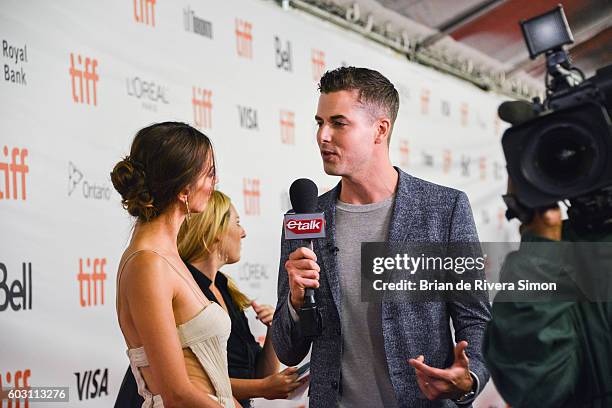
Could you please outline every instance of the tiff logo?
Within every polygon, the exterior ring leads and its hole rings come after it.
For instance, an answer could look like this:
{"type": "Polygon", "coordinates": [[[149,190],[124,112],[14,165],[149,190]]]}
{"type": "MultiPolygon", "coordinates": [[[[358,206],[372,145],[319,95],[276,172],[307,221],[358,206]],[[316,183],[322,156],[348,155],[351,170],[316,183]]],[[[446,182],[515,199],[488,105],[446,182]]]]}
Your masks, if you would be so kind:
{"type": "MultiPolygon", "coordinates": [[[[21,200],[26,200],[26,176],[29,172],[29,166],[25,165],[25,160],[28,155],[28,150],[24,148],[12,148],[10,156],[11,158],[9,163],[8,160],[0,162],[0,172],[4,172],[4,191],[0,191],[0,200],[12,199],[17,200],[18,198],[18,186],[21,185],[21,200]],[[11,184],[12,186],[12,197],[11,194],[11,184]],[[18,178],[18,174],[21,176],[18,178]]],[[[4,158],[8,159],[9,155],[9,150],[8,146],[3,146],[3,152],[4,158]]]]}
{"type": "Polygon", "coordinates": [[[238,108],[240,127],[251,130],[258,130],[259,128],[258,124],[257,111],[256,109],[248,107],[238,105],[237,108],[238,108]]]}
{"type": "Polygon", "coordinates": [[[409,157],[410,151],[409,144],[408,140],[404,139],[401,139],[400,142],[399,153],[400,151],[400,166],[405,167],[409,166],[409,157]]]}
{"type": "Polygon", "coordinates": [[[251,179],[243,178],[243,191],[245,214],[248,215],[260,215],[260,179],[251,179]]]}
{"type": "Polygon", "coordinates": [[[443,158],[442,169],[444,174],[448,174],[451,168],[452,164],[452,153],[450,149],[445,149],[443,153],[443,158]]]}
{"type": "Polygon", "coordinates": [[[197,128],[201,129],[205,128],[209,130],[212,126],[212,91],[193,86],[192,89],[192,102],[194,117],[194,123],[197,128]]]}
{"type": "Polygon", "coordinates": [[[276,67],[285,71],[290,72],[292,71],[292,62],[291,43],[287,40],[285,44],[285,49],[283,49],[283,45],[279,37],[275,36],[274,40],[275,54],[275,59],[276,67]]]}
{"type": "Polygon", "coordinates": [[[294,112],[281,110],[280,113],[280,123],[281,139],[281,143],[285,144],[294,145],[295,143],[295,125],[294,112]]]}
{"type": "Polygon", "coordinates": [[[96,398],[104,395],[108,396],[108,367],[103,370],[99,369],[80,372],[75,372],[77,384],[77,391],[79,400],[96,398]]]}
{"type": "Polygon", "coordinates": [[[78,55],[76,60],[77,64],[75,67],[75,61],[74,54],[70,53],[70,67],[69,72],[71,79],[73,101],[76,103],[84,103],[91,104],[90,99],[90,82],[93,96],[93,105],[97,107],[97,84],[99,77],[96,71],[98,64],[98,60],[86,57],[84,61],[84,71],[82,68],[83,64],[81,55],[78,55]],[[83,80],[85,80],[85,89],[86,101],[83,97],[83,80]],[[78,80],[78,94],[77,91],[77,78],[78,80]]]}
{"type": "Polygon", "coordinates": [[[252,59],[252,23],[238,19],[235,19],[236,48],[239,56],[245,58],[252,59]]]}
{"type": "Polygon", "coordinates": [[[430,92],[430,90],[428,89],[422,89],[420,98],[421,104],[421,112],[424,116],[425,115],[429,113],[430,92]]]}
{"type": "Polygon", "coordinates": [[[98,305],[98,280],[100,283],[100,304],[104,305],[104,282],[107,276],[104,269],[107,263],[106,258],[94,258],[93,261],[89,258],[84,259],[79,257],[79,272],[77,275],[77,280],[79,283],[79,287],[80,305],[83,307],[92,306],[92,290],[93,292],[93,306],[98,305]],[[86,299],[84,291],[84,283],[87,284],[86,295],[86,299]]]}
{"type": "Polygon", "coordinates": [[[183,10],[184,27],[186,31],[191,32],[212,39],[213,37],[212,23],[196,16],[193,10],[189,6],[183,10]]]}
{"type": "Polygon", "coordinates": [[[134,10],[134,17],[136,22],[141,23],[148,25],[155,26],[155,8],[156,0],[133,0],[134,10]]]}
{"type": "Polygon", "coordinates": [[[461,124],[462,126],[466,126],[468,125],[469,111],[469,106],[467,102],[462,102],[464,103],[461,103],[460,111],[461,115],[461,124]]]}
{"type": "Polygon", "coordinates": [[[18,398],[10,399],[8,397],[8,392],[3,395],[2,394],[2,390],[6,388],[17,389],[29,389],[30,386],[29,381],[31,374],[31,369],[28,369],[15,371],[14,374],[7,372],[4,375],[0,374],[0,395],[2,395],[0,399],[0,408],[5,408],[4,399],[7,398],[7,403],[6,408],[28,408],[30,406],[28,398],[22,399],[16,399],[18,398]]]}
{"type": "Polygon", "coordinates": [[[487,167],[486,160],[486,156],[482,156],[479,159],[480,180],[486,180],[486,173],[487,167]]]}
{"type": "Polygon", "coordinates": [[[322,50],[312,49],[311,51],[311,55],[312,71],[314,81],[319,81],[325,71],[325,54],[322,50]]]}

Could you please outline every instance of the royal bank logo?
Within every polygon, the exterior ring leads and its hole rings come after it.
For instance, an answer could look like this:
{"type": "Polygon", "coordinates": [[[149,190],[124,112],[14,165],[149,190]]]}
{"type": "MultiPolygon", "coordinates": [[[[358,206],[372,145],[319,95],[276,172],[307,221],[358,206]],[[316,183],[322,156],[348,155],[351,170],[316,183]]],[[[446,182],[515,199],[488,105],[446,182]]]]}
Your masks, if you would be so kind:
{"type": "Polygon", "coordinates": [[[27,86],[27,74],[24,68],[28,61],[27,44],[19,45],[12,44],[3,39],[2,42],[2,55],[4,63],[3,66],[4,80],[11,83],[21,85],[27,86]]]}
{"type": "Polygon", "coordinates": [[[183,9],[183,19],[184,29],[188,32],[194,33],[211,39],[213,38],[213,27],[212,23],[197,16],[196,16],[194,12],[189,6],[183,9]]]}
{"type": "Polygon", "coordinates": [[[126,78],[126,88],[128,96],[141,102],[141,108],[154,112],[158,112],[158,107],[169,104],[169,87],[152,80],[144,79],[138,76],[126,78]]]}
{"type": "Polygon", "coordinates": [[[83,172],[77,168],[75,164],[69,161],[68,166],[68,196],[75,196],[79,195],[86,199],[109,201],[111,197],[111,189],[109,185],[104,183],[95,182],[84,178],[83,172]]]}

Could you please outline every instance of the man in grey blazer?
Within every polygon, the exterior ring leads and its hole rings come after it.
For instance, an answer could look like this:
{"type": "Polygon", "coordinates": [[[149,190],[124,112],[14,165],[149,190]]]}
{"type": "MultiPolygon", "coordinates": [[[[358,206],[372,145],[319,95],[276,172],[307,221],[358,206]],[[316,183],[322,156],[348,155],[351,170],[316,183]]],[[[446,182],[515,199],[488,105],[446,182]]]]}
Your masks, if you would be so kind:
{"type": "Polygon", "coordinates": [[[344,67],[326,73],[318,84],[321,93],[315,118],[318,124],[317,140],[326,174],[341,176],[341,181],[335,188],[319,197],[318,203],[326,218],[326,239],[315,241],[313,251],[300,245],[299,241],[282,240],[278,285],[278,302],[272,328],[273,344],[279,359],[286,365],[297,365],[307,355],[311,345],[310,407],[442,407],[469,406],[488,380],[489,375],[483,363],[482,340],[490,312],[488,300],[470,303],[446,302],[362,302],[360,295],[360,243],[373,241],[406,242],[477,242],[478,238],[468,200],[463,192],[420,180],[392,166],[389,157],[389,141],[399,106],[399,95],[390,81],[378,72],[364,68],[344,67]],[[300,318],[296,311],[303,305],[305,288],[318,288],[315,296],[323,321],[323,334],[313,340],[304,339],[300,331],[300,318]],[[454,340],[450,325],[451,319],[454,330],[454,340]]]}

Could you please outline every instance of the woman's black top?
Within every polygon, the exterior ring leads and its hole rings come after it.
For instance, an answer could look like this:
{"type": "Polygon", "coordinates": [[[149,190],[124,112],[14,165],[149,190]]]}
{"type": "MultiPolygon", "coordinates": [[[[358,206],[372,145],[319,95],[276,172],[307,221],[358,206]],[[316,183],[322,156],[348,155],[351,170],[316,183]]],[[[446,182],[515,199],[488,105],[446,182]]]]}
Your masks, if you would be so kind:
{"type": "MultiPolygon", "coordinates": [[[[221,294],[232,323],[231,330],[227,345],[228,359],[228,372],[230,378],[249,379],[255,379],[256,363],[262,349],[251,333],[245,313],[239,310],[231,297],[228,288],[228,278],[218,271],[215,278],[215,285],[221,294]]],[[[137,392],[137,385],[129,366],[120,388],[115,404],[115,408],[127,408],[140,407],[144,400],[137,392]]],[[[207,298],[219,304],[219,302],[210,289],[211,280],[191,264],[186,265],[200,288],[207,298]]],[[[250,401],[239,401],[243,407],[250,407],[250,401]]]]}

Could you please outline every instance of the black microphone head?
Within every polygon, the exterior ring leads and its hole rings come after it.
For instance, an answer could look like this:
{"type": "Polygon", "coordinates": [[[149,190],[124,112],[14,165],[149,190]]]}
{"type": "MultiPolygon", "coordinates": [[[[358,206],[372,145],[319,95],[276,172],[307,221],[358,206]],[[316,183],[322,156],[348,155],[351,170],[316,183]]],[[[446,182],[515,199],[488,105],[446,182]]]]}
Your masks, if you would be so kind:
{"type": "Polygon", "coordinates": [[[498,114],[501,119],[506,122],[515,125],[536,117],[537,113],[532,103],[525,101],[507,101],[500,104],[498,108],[498,114]]]}
{"type": "Polygon", "coordinates": [[[293,209],[296,213],[312,213],[316,211],[318,200],[318,189],[316,185],[311,179],[301,178],[294,181],[290,187],[289,192],[291,202],[293,209]]]}

